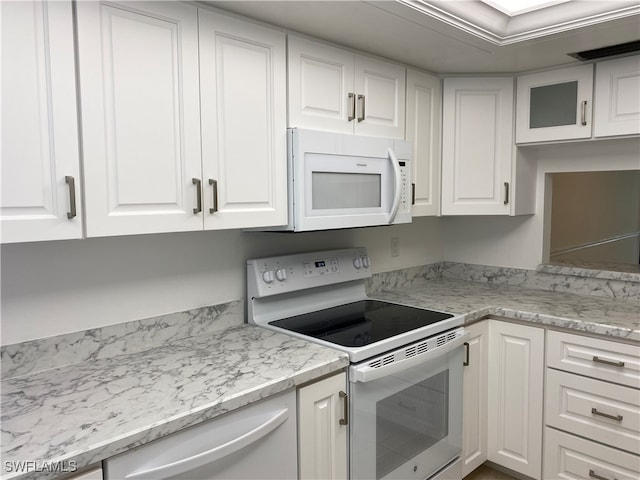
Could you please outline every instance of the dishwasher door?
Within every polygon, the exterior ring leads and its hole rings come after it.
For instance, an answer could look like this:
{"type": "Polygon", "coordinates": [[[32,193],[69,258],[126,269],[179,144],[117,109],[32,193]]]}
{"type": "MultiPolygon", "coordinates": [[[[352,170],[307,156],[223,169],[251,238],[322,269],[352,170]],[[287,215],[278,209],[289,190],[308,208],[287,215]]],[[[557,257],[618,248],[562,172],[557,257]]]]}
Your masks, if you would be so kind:
{"type": "Polygon", "coordinates": [[[297,478],[296,401],[295,391],[291,390],[237,410],[108,459],[104,463],[104,480],[150,480],[173,479],[205,480],[222,479],[228,480],[271,479],[285,480],[297,478]]]}

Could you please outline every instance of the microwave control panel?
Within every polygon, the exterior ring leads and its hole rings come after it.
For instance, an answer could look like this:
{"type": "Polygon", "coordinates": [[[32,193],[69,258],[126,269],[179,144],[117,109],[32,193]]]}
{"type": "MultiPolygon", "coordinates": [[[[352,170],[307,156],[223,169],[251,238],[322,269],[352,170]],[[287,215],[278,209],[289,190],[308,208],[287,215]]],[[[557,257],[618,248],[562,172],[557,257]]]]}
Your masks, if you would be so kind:
{"type": "Polygon", "coordinates": [[[409,162],[401,160],[399,162],[401,182],[401,193],[399,211],[402,212],[406,212],[410,210],[411,206],[411,198],[412,196],[410,190],[412,189],[412,185],[408,179],[409,173],[409,162]]]}

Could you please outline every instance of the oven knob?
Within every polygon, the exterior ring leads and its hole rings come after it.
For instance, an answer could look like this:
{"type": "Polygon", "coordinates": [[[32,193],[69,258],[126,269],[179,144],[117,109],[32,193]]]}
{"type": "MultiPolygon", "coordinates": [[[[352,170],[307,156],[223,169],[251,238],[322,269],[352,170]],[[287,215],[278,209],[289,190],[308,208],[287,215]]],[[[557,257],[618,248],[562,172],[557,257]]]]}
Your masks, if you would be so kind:
{"type": "Polygon", "coordinates": [[[362,258],[358,257],[353,260],[353,264],[356,269],[358,269],[362,268],[363,264],[362,258]]]}
{"type": "Polygon", "coordinates": [[[283,281],[287,278],[286,271],[285,269],[279,269],[275,271],[275,276],[278,281],[283,281]]]}
{"type": "Polygon", "coordinates": [[[362,263],[364,268],[369,268],[370,264],[370,260],[368,256],[364,256],[366,257],[362,257],[362,263]]]}
{"type": "Polygon", "coordinates": [[[262,277],[265,283],[272,283],[274,280],[274,273],[272,270],[268,270],[268,271],[263,272],[262,277]]]}

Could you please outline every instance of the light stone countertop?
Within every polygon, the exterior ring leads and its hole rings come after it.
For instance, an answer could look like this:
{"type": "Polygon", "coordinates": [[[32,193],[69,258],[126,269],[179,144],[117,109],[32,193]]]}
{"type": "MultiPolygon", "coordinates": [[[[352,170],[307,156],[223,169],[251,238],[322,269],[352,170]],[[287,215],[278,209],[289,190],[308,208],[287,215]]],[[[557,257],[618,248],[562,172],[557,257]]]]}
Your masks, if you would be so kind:
{"type": "MultiPolygon", "coordinates": [[[[157,346],[148,350],[84,361],[75,364],[17,376],[2,381],[2,442],[3,478],[52,478],[56,475],[7,473],[5,462],[34,460],[40,462],[76,462],[80,469],[137,446],[341,369],[349,365],[346,354],[250,325],[239,325],[157,346]]],[[[445,278],[430,280],[414,278],[394,280],[393,287],[378,284],[371,297],[460,314],[468,324],[490,314],[552,327],[566,328],[640,343],[640,302],[445,278]]]]}
{"type": "Polygon", "coordinates": [[[74,463],[80,469],[137,446],[341,369],[348,365],[348,356],[343,353],[250,325],[242,325],[212,333],[206,337],[192,337],[146,351],[87,362],[15,377],[2,382],[1,420],[2,424],[2,478],[52,478],[57,475],[39,471],[26,474],[7,471],[6,462],[37,461],[37,469],[62,461],[66,467],[74,463]]]}
{"type": "Polygon", "coordinates": [[[415,279],[408,285],[389,288],[382,287],[370,293],[371,297],[463,315],[465,324],[490,315],[500,316],[556,328],[576,329],[576,333],[590,333],[629,341],[640,342],[640,302],[587,295],[531,289],[509,285],[484,283],[442,278],[433,280],[415,279]]]}

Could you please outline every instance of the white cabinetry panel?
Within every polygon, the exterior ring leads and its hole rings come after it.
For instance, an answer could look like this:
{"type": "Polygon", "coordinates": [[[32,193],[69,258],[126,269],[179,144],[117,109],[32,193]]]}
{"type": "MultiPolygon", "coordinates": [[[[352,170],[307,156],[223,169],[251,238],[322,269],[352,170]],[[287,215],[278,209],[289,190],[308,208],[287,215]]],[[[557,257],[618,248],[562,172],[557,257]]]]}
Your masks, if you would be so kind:
{"type": "Polygon", "coordinates": [[[1,2],[2,24],[2,142],[1,163],[2,173],[0,212],[2,243],[78,238],[82,236],[79,148],[78,144],[72,7],[70,1],[50,2],[1,2]],[[75,201],[75,217],[72,211],[72,201],[75,201]]]}
{"type": "Polygon", "coordinates": [[[405,67],[319,43],[300,37],[288,35],[288,92],[289,126],[308,129],[314,129],[342,133],[405,139],[405,67]]]}
{"type": "Polygon", "coordinates": [[[577,335],[554,331],[548,332],[547,366],[636,388],[640,389],[640,353],[637,346],[577,335]]]}
{"type": "Polygon", "coordinates": [[[346,374],[342,373],[298,389],[298,410],[299,414],[298,425],[299,479],[334,480],[347,479],[347,425],[340,425],[340,419],[344,418],[345,413],[345,399],[339,395],[346,392],[346,374]]]}
{"type": "Polygon", "coordinates": [[[489,350],[489,385],[488,402],[489,406],[488,421],[488,460],[494,462],[535,479],[539,479],[541,474],[542,452],[542,433],[543,419],[542,414],[544,363],[544,330],[539,328],[491,320],[489,324],[490,337],[489,350]]]}
{"type": "Polygon", "coordinates": [[[466,364],[463,373],[463,443],[462,460],[463,476],[468,475],[487,460],[487,406],[488,384],[488,321],[484,321],[464,327],[471,334],[466,346],[467,350],[466,364]]]}
{"type": "Polygon", "coordinates": [[[601,442],[640,455],[640,391],[631,388],[606,383],[593,379],[548,368],[546,387],[546,424],[567,431],[589,438],[593,438],[601,442]]]}
{"type": "Polygon", "coordinates": [[[412,209],[412,216],[438,215],[440,203],[441,125],[441,116],[442,94],[441,80],[437,77],[421,72],[413,70],[407,70],[406,139],[413,144],[412,178],[414,182],[414,203],[412,209]]]}
{"type": "Polygon", "coordinates": [[[289,83],[289,126],[334,131],[341,133],[353,133],[353,124],[349,117],[354,116],[353,103],[348,94],[353,92],[354,62],[352,53],[297,37],[290,36],[288,46],[289,63],[288,67],[289,83]]]}
{"type": "Polygon", "coordinates": [[[197,8],[185,5],[159,2],[117,3],[93,2],[79,2],[77,6],[79,59],[86,197],[87,236],[149,233],[202,229],[202,216],[198,214],[198,185],[201,175],[197,8]]]}
{"type": "Polygon", "coordinates": [[[589,64],[537,73],[522,75],[517,78],[516,139],[516,143],[538,142],[586,138],[590,138],[592,130],[591,125],[593,89],[593,66],[589,64]]]}
{"type": "Polygon", "coordinates": [[[442,215],[469,214],[510,214],[510,209],[508,188],[511,182],[513,150],[513,78],[446,78],[444,82],[442,172],[442,215]]]}
{"type": "Polygon", "coordinates": [[[545,432],[545,464],[543,478],[547,480],[556,480],[560,479],[573,480],[591,480],[604,478],[610,480],[637,480],[640,476],[640,457],[571,435],[546,427],[545,432]]]}
{"type": "Polygon", "coordinates": [[[636,55],[596,63],[594,122],[594,136],[599,137],[617,135],[640,134],[640,55],[636,55]]]}
{"type": "Polygon", "coordinates": [[[285,224],[287,219],[286,110],[286,74],[285,37],[283,33],[200,9],[199,15],[200,37],[200,81],[202,101],[202,151],[205,229],[254,227],[285,224]]]}

